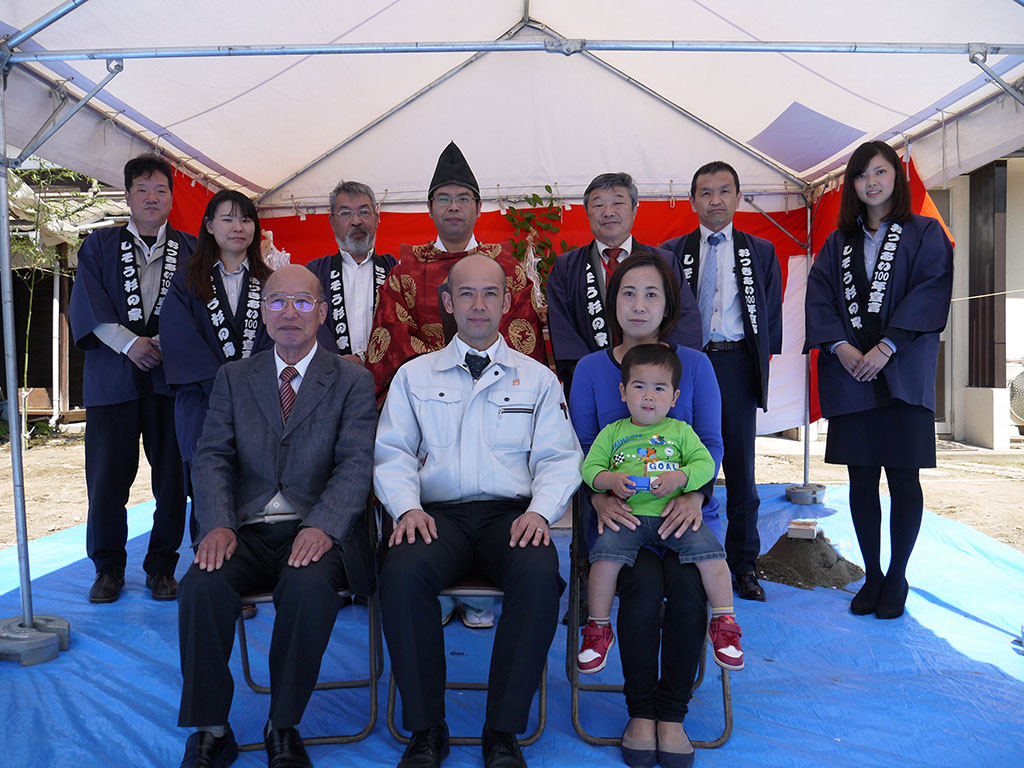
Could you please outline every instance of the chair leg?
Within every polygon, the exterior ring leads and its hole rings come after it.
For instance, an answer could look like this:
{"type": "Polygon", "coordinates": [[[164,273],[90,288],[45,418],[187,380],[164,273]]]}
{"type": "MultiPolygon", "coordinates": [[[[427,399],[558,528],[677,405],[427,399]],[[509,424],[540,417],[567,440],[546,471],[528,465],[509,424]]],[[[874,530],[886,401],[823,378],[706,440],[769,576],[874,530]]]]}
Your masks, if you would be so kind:
{"type": "Polygon", "coordinates": [[[248,653],[247,638],[244,619],[240,615],[237,621],[237,632],[239,640],[239,646],[242,669],[244,678],[249,687],[255,692],[265,694],[269,694],[271,691],[270,687],[255,682],[251,674],[251,667],[248,653]]]}
{"type": "MultiPolygon", "coordinates": [[[[376,593],[369,597],[367,609],[368,627],[368,677],[362,679],[317,683],[314,690],[329,690],[348,688],[367,687],[369,694],[369,717],[364,727],[358,733],[304,738],[304,744],[312,746],[318,745],[354,743],[365,739],[375,728],[378,715],[378,697],[377,682],[381,676],[382,664],[382,638],[380,625],[379,602],[376,593]]],[[[270,688],[253,682],[251,678],[244,623],[239,617],[238,628],[243,673],[247,682],[252,689],[261,693],[270,693],[270,688]]],[[[239,745],[239,751],[255,751],[264,749],[265,745],[262,741],[239,745]]]]}
{"type": "Polygon", "coordinates": [[[724,727],[720,736],[712,741],[691,741],[691,744],[696,748],[714,749],[724,745],[730,738],[733,726],[733,720],[729,671],[725,669],[721,669],[721,674],[724,716],[724,727]]]}

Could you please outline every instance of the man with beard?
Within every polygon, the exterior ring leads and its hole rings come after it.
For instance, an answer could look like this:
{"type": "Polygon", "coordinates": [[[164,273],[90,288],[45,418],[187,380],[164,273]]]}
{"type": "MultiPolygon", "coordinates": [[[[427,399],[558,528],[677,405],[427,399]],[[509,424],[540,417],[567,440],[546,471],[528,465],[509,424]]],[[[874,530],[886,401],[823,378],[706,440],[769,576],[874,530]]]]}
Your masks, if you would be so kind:
{"type": "Polygon", "coordinates": [[[364,365],[379,289],[397,260],[389,254],[374,253],[375,238],[379,220],[374,193],[368,185],[355,181],[340,181],[329,196],[330,224],[338,246],[338,252],[311,261],[307,266],[320,280],[327,298],[328,319],[318,330],[317,341],[322,347],[360,365],[364,365]]]}

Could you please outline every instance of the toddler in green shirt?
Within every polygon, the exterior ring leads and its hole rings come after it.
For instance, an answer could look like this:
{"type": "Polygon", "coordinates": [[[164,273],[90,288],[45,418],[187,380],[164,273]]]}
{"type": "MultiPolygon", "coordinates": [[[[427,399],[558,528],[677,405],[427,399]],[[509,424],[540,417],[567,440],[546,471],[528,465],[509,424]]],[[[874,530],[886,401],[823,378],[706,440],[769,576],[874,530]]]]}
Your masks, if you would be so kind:
{"type": "Polygon", "coordinates": [[[677,554],[680,562],[696,564],[713,611],[709,632],[716,662],[725,669],[740,670],[745,666],[739,639],[741,632],[733,611],[731,578],[721,543],[699,519],[664,539],[659,534],[663,511],[671,498],[702,488],[715,477],[715,462],[690,425],[666,415],[678,399],[681,365],[675,350],[658,343],[630,348],[622,362],[621,396],[631,416],[607,425],[597,436],[580,470],[585,482],[596,491],[608,491],[627,502],[636,518],[634,530],[622,524],[617,532],[598,521],[598,536],[590,551],[589,617],[578,658],[578,670],[584,674],[602,670],[614,641],[610,615],[619,572],[623,565],[632,566],[641,546],[665,548],[677,554]]]}

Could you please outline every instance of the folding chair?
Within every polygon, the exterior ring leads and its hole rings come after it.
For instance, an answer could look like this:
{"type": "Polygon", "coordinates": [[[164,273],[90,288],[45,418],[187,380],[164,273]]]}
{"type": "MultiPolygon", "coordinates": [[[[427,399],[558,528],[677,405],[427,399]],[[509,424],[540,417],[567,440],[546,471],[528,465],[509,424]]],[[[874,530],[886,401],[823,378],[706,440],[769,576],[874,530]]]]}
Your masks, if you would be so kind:
{"type": "MultiPolygon", "coordinates": [[[[504,594],[502,590],[482,579],[473,576],[459,580],[440,592],[441,595],[455,598],[464,597],[479,597],[502,598],[504,594]]],[[[538,690],[538,722],[535,730],[526,737],[519,740],[521,746],[530,746],[538,740],[546,725],[547,664],[545,663],[538,690]]],[[[397,685],[392,671],[389,681],[387,709],[387,722],[389,730],[393,737],[402,744],[408,744],[411,737],[398,729],[395,716],[397,685]]],[[[488,687],[487,682],[456,682],[446,681],[445,690],[463,690],[486,691],[488,687]]],[[[481,737],[452,736],[449,743],[456,745],[481,745],[481,737]]]]}
{"type": "MultiPolygon", "coordinates": [[[[599,746],[621,746],[621,737],[592,736],[584,727],[579,716],[579,700],[581,691],[622,693],[624,687],[620,684],[597,684],[580,682],[577,661],[579,646],[580,607],[579,598],[585,573],[581,558],[586,549],[582,510],[584,502],[581,491],[575,497],[572,505],[573,525],[573,536],[570,557],[569,606],[566,657],[566,673],[571,689],[571,719],[577,734],[588,744],[599,746]]],[[[720,736],[710,741],[690,740],[694,748],[716,748],[724,745],[731,735],[733,724],[730,679],[728,670],[721,669],[721,674],[724,716],[724,728],[720,736]]],[[[697,677],[691,689],[694,693],[701,685],[706,670],[707,645],[703,644],[697,677]]]]}
{"type": "MultiPolygon", "coordinates": [[[[383,673],[382,639],[378,597],[375,587],[367,602],[368,636],[368,677],[359,679],[317,682],[313,690],[329,690],[351,688],[369,688],[369,717],[364,727],[356,733],[302,738],[305,745],[343,744],[357,742],[367,737],[373,730],[377,722],[378,700],[377,682],[383,673]]],[[[252,678],[247,643],[245,621],[239,616],[237,628],[243,675],[248,686],[257,693],[270,694],[270,686],[258,683],[252,678]]],[[[273,603],[273,593],[260,593],[241,596],[241,603],[273,603]]],[[[369,508],[366,514],[370,535],[371,548],[376,549],[376,529],[373,510],[369,508]]],[[[238,746],[240,751],[254,751],[264,749],[264,742],[255,742],[238,746]]],[[[337,590],[339,597],[351,600],[354,596],[350,589],[337,590]]]]}

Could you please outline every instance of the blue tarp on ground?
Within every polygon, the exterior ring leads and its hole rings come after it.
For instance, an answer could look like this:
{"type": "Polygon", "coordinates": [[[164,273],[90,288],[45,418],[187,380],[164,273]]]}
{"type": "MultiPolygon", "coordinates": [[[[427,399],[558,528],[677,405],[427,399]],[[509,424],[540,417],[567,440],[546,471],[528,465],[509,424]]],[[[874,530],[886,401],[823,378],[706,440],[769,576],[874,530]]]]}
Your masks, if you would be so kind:
{"type": "MultiPolygon", "coordinates": [[[[1024,658],[1012,643],[1024,620],[1024,555],[963,525],[928,513],[909,570],[911,589],[905,617],[891,622],[849,614],[847,591],[827,589],[806,590],[768,583],[766,604],[737,602],[748,668],[731,676],[735,725],[731,740],[719,750],[698,750],[698,766],[1024,766],[1024,658]]],[[[150,600],[141,570],[150,504],[131,510],[128,581],[118,603],[94,607],[86,601],[94,570],[84,553],[84,525],[31,543],[35,613],[61,616],[71,623],[71,648],[54,662],[27,668],[0,662],[0,719],[4,724],[3,766],[178,766],[187,732],[175,727],[180,689],[175,605],[150,600]]],[[[565,627],[559,627],[549,657],[549,706],[547,730],[525,753],[531,766],[622,765],[616,748],[587,746],[574,734],[569,717],[569,688],[565,678],[565,627]]],[[[789,518],[821,514],[824,531],[844,557],[860,562],[843,487],[830,488],[821,507],[796,507],[785,502],[783,486],[762,486],[762,542],[767,550],[784,531],[789,518]]],[[[396,765],[402,751],[383,722],[388,666],[385,660],[378,725],[369,738],[355,745],[311,747],[316,766],[396,765]]],[[[356,729],[367,708],[366,690],[315,692],[300,730],[307,736],[356,729]]],[[[321,677],[366,674],[366,610],[351,606],[341,611],[321,677]]],[[[446,629],[449,679],[484,679],[493,633],[466,629],[456,622],[446,629]]],[[[685,723],[692,739],[712,739],[722,730],[722,708],[718,669],[712,665],[685,723]]],[[[240,740],[259,740],[268,698],[250,691],[241,680],[237,648],[232,661],[237,682],[231,722],[240,740]]],[[[582,700],[582,720],[592,732],[617,736],[628,718],[620,695],[587,693],[582,700]]],[[[485,693],[448,694],[448,719],[454,734],[477,735],[480,729],[485,693]]],[[[0,618],[20,615],[16,551],[0,550],[0,618]]],[[[255,668],[265,680],[265,658],[273,612],[268,605],[248,626],[255,668]]],[[[481,766],[478,747],[453,747],[445,766],[481,766]]],[[[590,682],[622,682],[617,656],[590,682]]],[[[567,531],[556,534],[564,576],[568,571],[567,531]]],[[[237,766],[265,766],[263,752],[240,755],[237,766]]]]}

